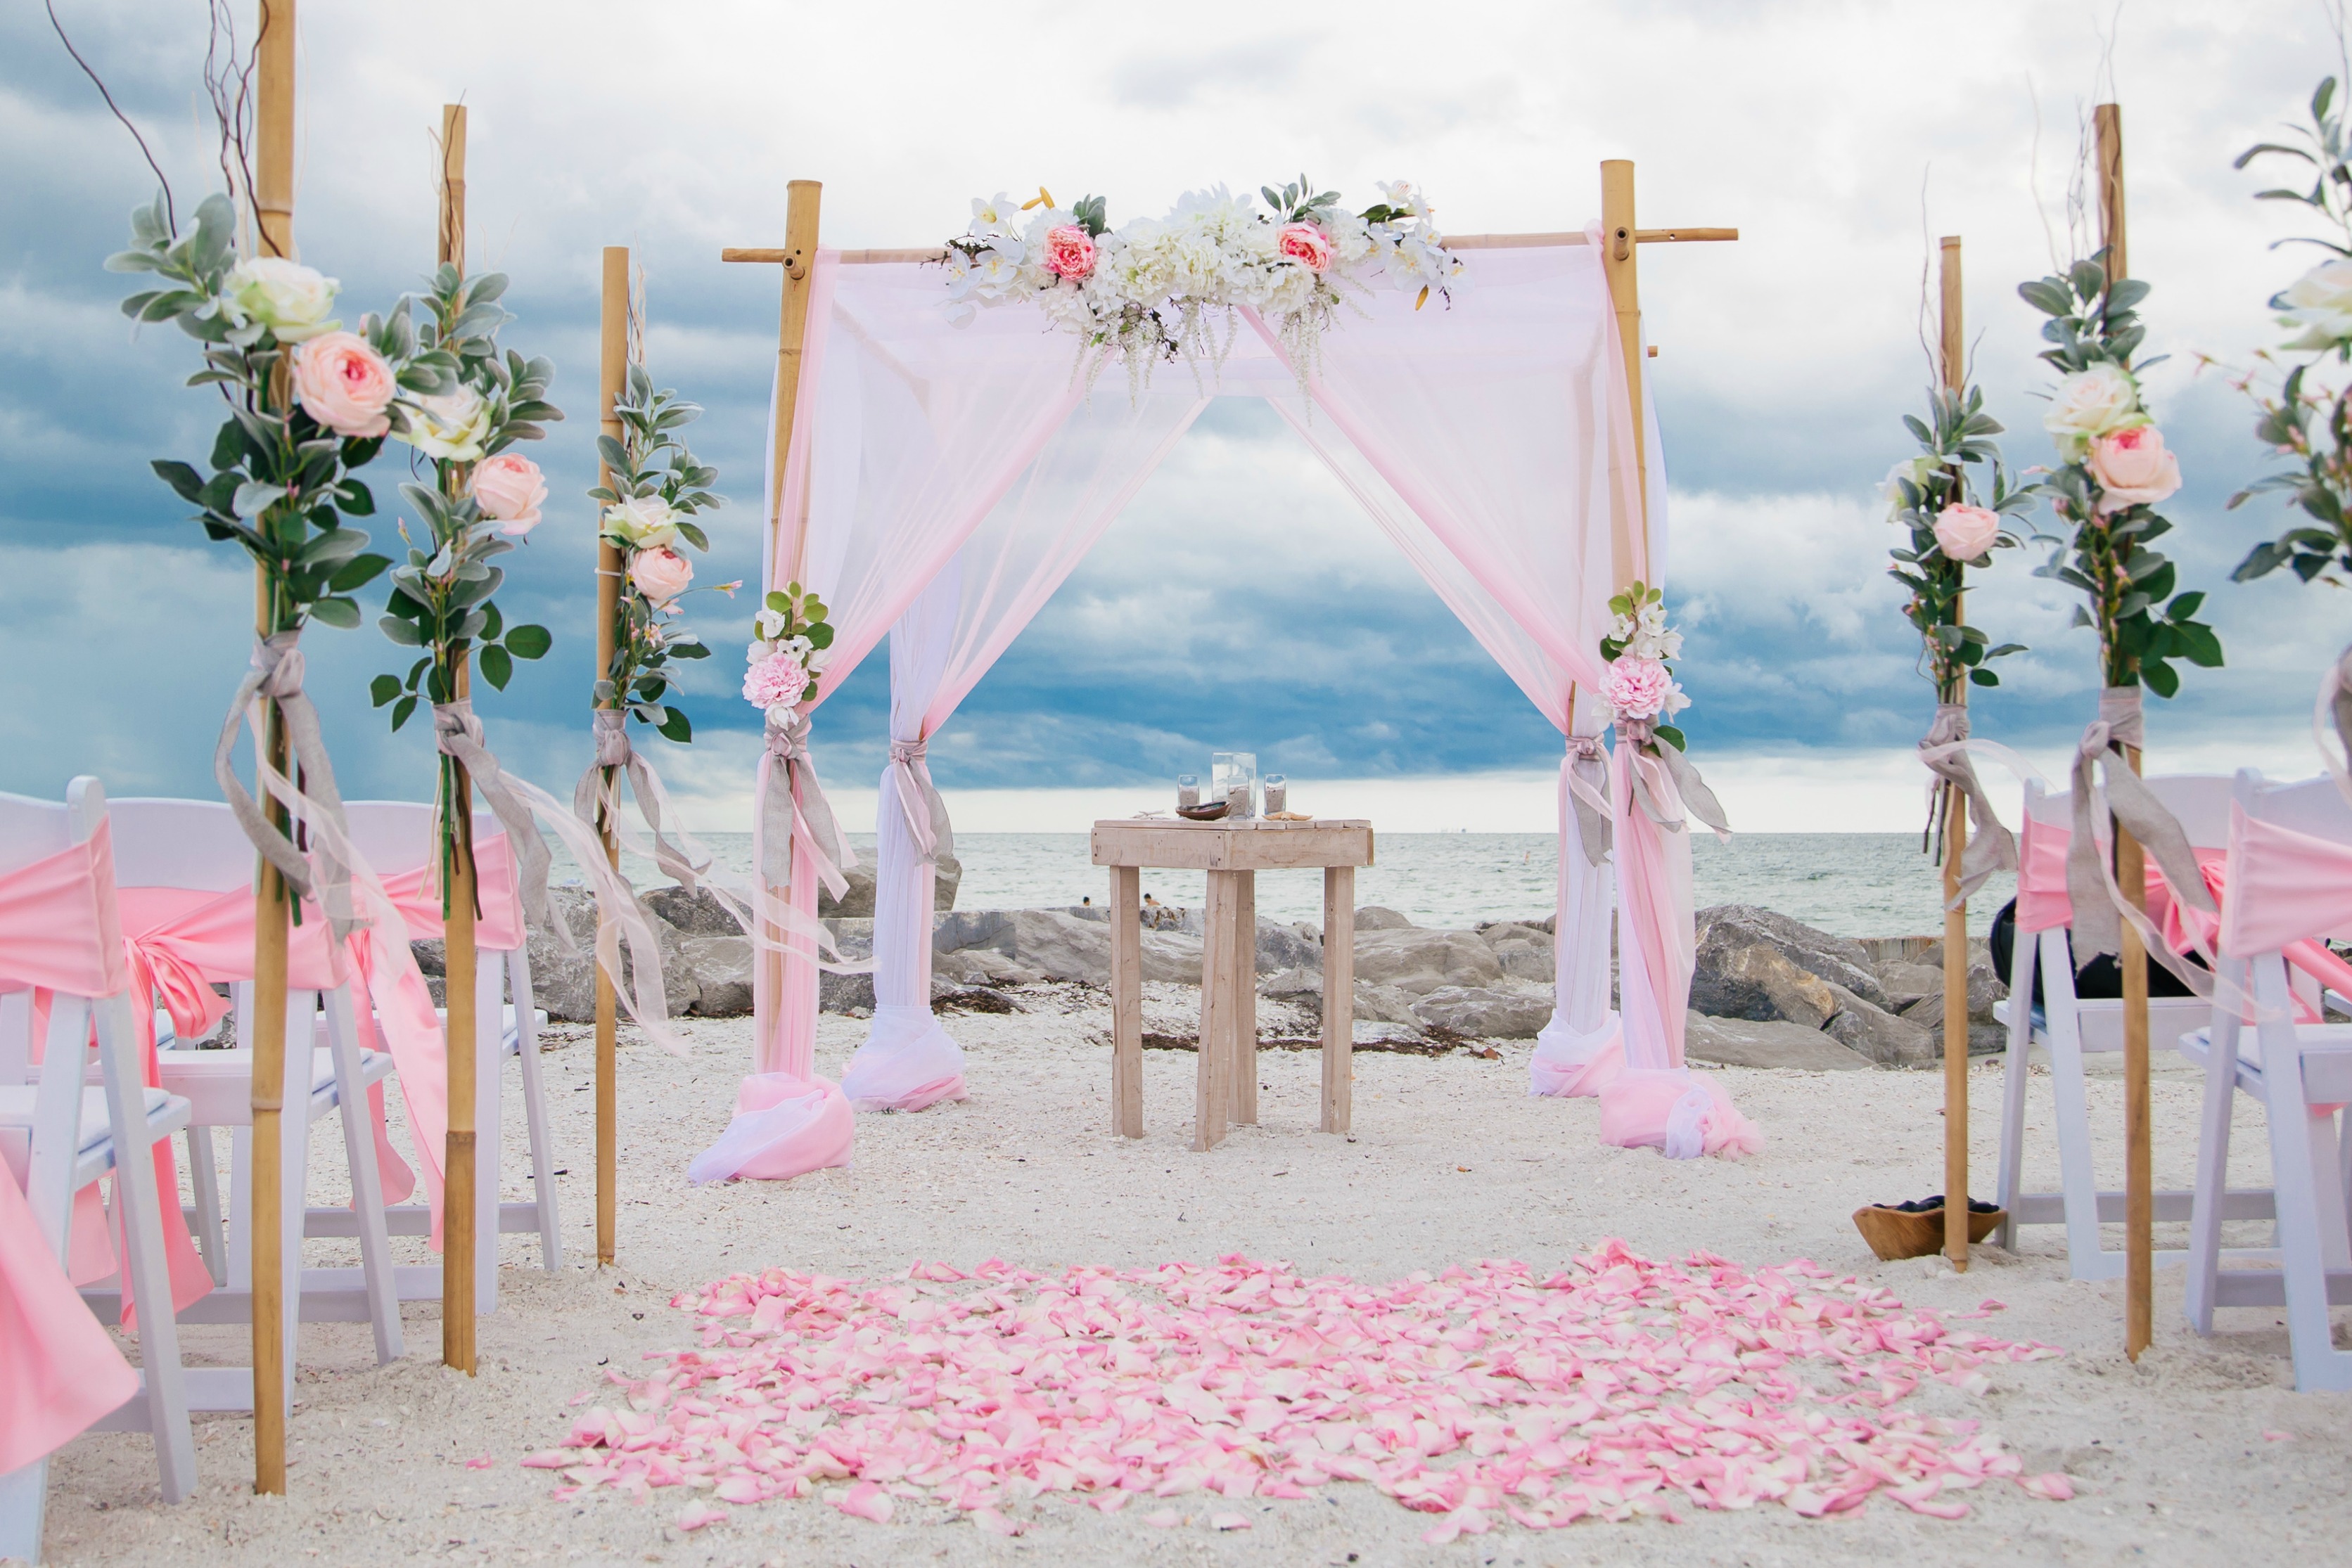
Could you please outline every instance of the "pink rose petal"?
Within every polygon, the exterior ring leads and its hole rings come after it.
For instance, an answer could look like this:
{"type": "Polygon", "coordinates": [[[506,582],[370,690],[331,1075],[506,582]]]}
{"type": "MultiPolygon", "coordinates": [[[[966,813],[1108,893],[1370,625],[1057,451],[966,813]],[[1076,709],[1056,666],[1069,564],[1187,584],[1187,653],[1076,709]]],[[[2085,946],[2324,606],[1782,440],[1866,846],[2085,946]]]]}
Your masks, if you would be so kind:
{"type": "Polygon", "coordinates": [[[1176,1510],[1170,1508],[1161,1508],[1140,1516],[1143,1523],[1157,1529],[1166,1530],[1176,1527],[1180,1521],[1180,1517],[1176,1510]]]}
{"type": "Polygon", "coordinates": [[[730,1518],[727,1511],[714,1508],[698,1502],[689,1505],[677,1517],[676,1525],[681,1531],[693,1531],[712,1524],[725,1522],[730,1518]]]}
{"type": "Polygon", "coordinates": [[[873,1481],[862,1481],[848,1490],[835,1504],[843,1512],[880,1523],[888,1523],[895,1507],[891,1496],[873,1481]]]}
{"type": "Polygon", "coordinates": [[[982,1506],[972,1513],[973,1521],[981,1528],[993,1534],[1009,1537],[1022,1534],[1025,1527],[1008,1518],[994,1508],[982,1506]]]}
{"type": "Polygon", "coordinates": [[[493,1458],[488,1455],[482,1455],[467,1459],[465,1463],[468,1470],[479,1470],[493,1468],[497,1462],[493,1458]]]}

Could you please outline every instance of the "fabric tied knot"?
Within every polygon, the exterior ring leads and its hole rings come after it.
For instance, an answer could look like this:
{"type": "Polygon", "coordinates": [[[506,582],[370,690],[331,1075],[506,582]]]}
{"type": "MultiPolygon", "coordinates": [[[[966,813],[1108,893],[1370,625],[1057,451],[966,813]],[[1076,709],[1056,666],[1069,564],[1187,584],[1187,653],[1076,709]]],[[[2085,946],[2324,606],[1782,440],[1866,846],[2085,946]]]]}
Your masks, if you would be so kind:
{"type": "MultiPolygon", "coordinates": [[[[668,797],[650,762],[635,750],[626,727],[629,716],[626,709],[598,707],[592,710],[594,758],[574,788],[573,814],[592,830],[602,832],[619,819],[619,781],[625,775],[650,836],[649,855],[661,872],[692,894],[709,872],[710,856],[681,828],[674,842],[664,821],[668,797]]],[[[648,846],[632,841],[633,847],[645,851],[648,846]]]]}
{"type": "Polygon", "coordinates": [[[529,806],[520,799],[494,754],[487,747],[483,727],[467,700],[435,706],[432,711],[438,752],[458,762],[506,831],[515,860],[518,886],[527,925],[549,930],[562,949],[572,951],[572,935],[563,923],[548,919],[548,885],[551,856],[529,806]]]}
{"type": "MultiPolygon", "coordinates": [[[[273,633],[255,641],[248,671],[233,698],[215,751],[215,778],[237,823],[257,852],[279,873],[294,900],[315,899],[324,910],[338,943],[362,925],[353,907],[351,868],[341,850],[347,837],[343,810],[314,706],[303,688],[305,667],[297,630],[273,633]],[[314,851],[317,874],[313,876],[312,857],[270,821],[236,775],[234,756],[238,726],[250,723],[259,749],[264,731],[260,704],[275,704],[284,729],[289,754],[307,805],[316,810],[333,831],[321,834],[314,851]]],[[[269,769],[269,758],[262,756],[257,773],[269,769]]]]}
{"type": "Polygon", "coordinates": [[[1569,734],[1561,772],[1563,787],[1574,810],[1582,852],[1587,865],[1599,866],[1613,848],[1612,814],[1605,791],[1609,756],[1599,737],[1569,734]]]}
{"type": "Polygon", "coordinates": [[[1970,829],[1969,841],[1961,857],[1958,890],[1948,907],[1958,908],[1997,871],[2016,872],[2020,862],[2013,834],[2002,824],[1969,755],[1970,728],[1968,709],[1961,704],[1939,703],[1928,734],[1917,744],[1922,760],[1937,782],[1930,784],[1931,813],[1935,790],[1948,785],[1965,800],[1970,829]]]}
{"type": "Polygon", "coordinates": [[[897,798],[920,860],[932,862],[955,856],[952,828],[946,804],[933,780],[927,765],[927,738],[891,741],[886,772],[895,782],[897,798]]]}
{"type": "Polygon", "coordinates": [[[2128,764],[2123,747],[2141,748],[2144,742],[2142,691],[2137,686],[2103,688],[2098,716],[2084,731],[2074,761],[2071,783],[2073,823],[2067,852],[2066,880],[2073,917],[2073,949],[2078,968],[2098,955],[2120,952],[2122,921],[2130,921],[2148,954],[2175,973],[2199,995],[2210,995],[2210,975],[2178,961],[2141,909],[2126,899],[2104,848],[2093,794],[2103,779],[2108,814],[2154,858],[2174,898],[2208,914],[2219,912],[2182,827],[2128,764]]]}
{"type": "Polygon", "coordinates": [[[761,875],[772,887],[792,886],[796,824],[807,831],[820,883],[838,899],[848,887],[843,870],[856,864],[820,782],[809,747],[810,717],[802,713],[787,724],[768,717],[763,737],[770,763],[761,779],[759,810],[761,831],[761,875]]]}
{"type": "Polygon", "coordinates": [[[1681,747],[1657,740],[1655,718],[1618,715],[1615,719],[1619,758],[1631,769],[1632,797],[1654,823],[1669,831],[1682,831],[1688,818],[1695,818],[1724,840],[1730,836],[1727,818],[1721,804],[1681,747]]]}

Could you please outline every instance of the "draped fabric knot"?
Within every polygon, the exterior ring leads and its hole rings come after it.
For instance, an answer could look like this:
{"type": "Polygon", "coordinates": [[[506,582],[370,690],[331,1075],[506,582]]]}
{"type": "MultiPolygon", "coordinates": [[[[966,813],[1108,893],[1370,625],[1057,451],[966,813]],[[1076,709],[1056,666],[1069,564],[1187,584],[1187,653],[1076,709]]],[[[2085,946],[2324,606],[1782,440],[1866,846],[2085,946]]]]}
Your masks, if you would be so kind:
{"type": "Polygon", "coordinates": [[[2020,862],[2013,834],[2002,824],[1969,755],[1970,727],[1968,708],[1959,703],[1939,703],[1928,733],[1918,744],[1921,759],[1933,777],[1930,791],[1932,816],[1934,793],[1948,785],[1964,800],[1971,830],[1961,860],[1958,892],[1949,907],[1957,907],[1978,890],[1996,871],[2016,871],[2020,862]]]}
{"type": "Polygon", "coordinates": [[[674,842],[665,821],[669,800],[650,761],[635,750],[627,729],[629,715],[626,709],[598,707],[591,710],[595,756],[575,786],[572,813],[592,830],[602,831],[613,828],[620,817],[619,781],[625,776],[651,837],[650,845],[635,845],[648,853],[661,872],[691,893],[709,874],[710,854],[681,828],[674,842]]]}
{"type": "MultiPolygon", "coordinates": [[[[256,639],[247,672],[234,695],[215,751],[215,778],[241,830],[261,856],[279,873],[293,900],[315,899],[321,906],[339,942],[362,925],[354,911],[351,869],[342,851],[347,838],[342,805],[312,703],[303,688],[305,667],[298,628],[256,639]],[[276,706],[305,808],[318,812],[333,831],[321,833],[310,854],[273,822],[236,775],[234,757],[237,730],[242,722],[255,729],[257,753],[264,730],[262,704],[276,706]]],[[[267,790],[270,762],[258,755],[257,772],[267,790]]]]}
{"type": "Polygon", "coordinates": [[[1605,793],[1609,754],[1598,736],[1568,734],[1562,768],[1562,786],[1574,812],[1582,852],[1587,865],[1600,866],[1612,849],[1612,811],[1605,793]]]}
{"type": "Polygon", "coordinates": [[[796,825],[806,831],[820,882],[838,899],[847,889],[844,870],[856,864],[819,780],[809,745],[811,720],[806,713],[799,713],[788,723],[780,723],[772,715],[766,721],[763,739],[768,760],[760,782],[761,874],[771,887],[791,887],[794,869],[796,825]]]}
{"type": "Polygon", "coordinates": [[[2073,822],[2067,851],[2066,879],[2072,911],[2074,955],[2079,967],[2097,955],[2120,951],[2122,922],[2131,922],[2147,952],[2202,995],[2210,994],[2210,976],[2177,961],[2143,911],[2125,898],[2109,862],[2095,794],[2103,779],[2107,813],[2144,848],[2161,872],[2174,897],[2204,913],[2219,912],[2184,830],[2130,765],[2123,748],[2143,747],[2145,731],[2140,687],[2105,687],[2101,694],[2098,717],[2085,728],[2074,761],[2071,783],[2073,822]]]}
{"type": "Polygon", "coordinates": [[[927,737],[891,740],[886,775],[893,780],[897,799],[920,860],[933,862],[954,855],[952,829],[946,804],[935,785],[927,764],[927,737]]]}
{"type": "Polygon", "coordinates": [[[432,713],[438,751],[461,764],[482,799],[504,828],[516,862],[518,886],[527,924],[533,928],[547,929],[567,954],[574,949],[572,935],[564,923],[549,921],[548,893],[551,854],[529,805],[519,795],[493,753],[487,747],[483,727],[467,700],[435,705],[432,713]]]}

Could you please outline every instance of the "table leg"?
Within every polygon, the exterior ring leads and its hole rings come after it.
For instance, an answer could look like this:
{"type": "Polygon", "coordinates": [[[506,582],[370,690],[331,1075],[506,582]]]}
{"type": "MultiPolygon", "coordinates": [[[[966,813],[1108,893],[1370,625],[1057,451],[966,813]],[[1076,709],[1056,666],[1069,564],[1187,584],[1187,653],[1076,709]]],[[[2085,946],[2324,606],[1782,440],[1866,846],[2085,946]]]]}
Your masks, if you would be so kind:
{"type": "Polygon", "coordinates": [[[1129,1138],[1143,1136],[1140,983],[1139,870],[1135,867],[1110,867],[1111,984],[1114,1046],[1112,1099],[1114,1133],[1129,1138]]]}
{"type": "Polygon", "coordinates": [[[1347,1134],[1351,1125],[1354,867],[1335,865],[1325,870],[1323,961],[1324,983],[1322,1040],[1322,1132],[1347,1134]]]}
{"type": "Polygon", "coordinates": [[[1237,893],[1234,931],[1233,966],[1227,977],[1232,997],[1231,1030],[1232,1115],[1235,1124],[1254,1125],[1258,1123],[1257,1035],[1255,1015],[1255,969],[1256,951],[1255,937],[1255,871],[1236,873],[1237,893]]]}
{"type": "Polygon", "coordinates": [[[1213,870],[1207,873],[1208,891],[1204,936],[1202,1019],[1197,1084],[1195,1150],[1213,1148],[1225,1135],[1231,1099],[1231,1040],[1234,1025],[1231,984],[1240,873],[1213,870]]]}

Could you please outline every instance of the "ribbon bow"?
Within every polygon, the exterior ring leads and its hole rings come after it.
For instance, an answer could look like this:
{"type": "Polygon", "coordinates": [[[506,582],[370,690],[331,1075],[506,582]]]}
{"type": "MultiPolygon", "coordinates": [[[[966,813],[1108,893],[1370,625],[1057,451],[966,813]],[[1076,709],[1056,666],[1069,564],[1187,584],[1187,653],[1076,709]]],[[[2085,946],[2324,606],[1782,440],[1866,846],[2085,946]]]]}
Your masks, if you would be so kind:
{"type": "MultiPolygon", "coordinates": [[[[1917,744],[1922,761],[1936,779],[1958,790],[1965,798],[1971,831],[1960,862],[1960,877],[1951,907],[1957,908],[1997,871],[2016,871],[2020,863],[2014,838],[2000,819],[1969,755],[1969,720],[1965,705],[1939,702],[1929,733],[1917,744]]],[[[1938,786],[1931,783],[1931,811],[1933,792],[1938,786]]]]}
{"type": "Polygon", "coordinates": [[[795,824],[806,826],[820,881],[839,899],[847,890],[843,870],[857,863],[841,831],[817,775],[808,744],[810,718],[799,714],[787,725],[769,716],[763,737],[772,765],[762,781],[759,809],[761,831],[761,875],[769,885],[782,887],[793,883],[795,824]]]}
{"type": "Polygon", "coordinates": [[[1722,806],[1680,747],[1656,742],[1654,718],[1620,715],[1614,719],[1620,751],[1632,769],[1632,793],[1646,816],[1664,830],[1675,832],[1685,827],[1685,813],[1711,829],[1718,838],[1727,840],[1729,831],[1722,806]],[[1653,773],[1653,765],[1663,773],[1653,773]]]}
{"type": "Polygon", "coordinates": [[[952,830],[947,807],[930,775],[926,759],[927,739],[891,740],[886,773],[895,777],[897,798],[920,859],[929,862],[955,855],[952,830]]]}
{"type": "Polygon", "coordinates": [[[692,893],[709,870],[710,856],[681,828],[677,843],[672,842],[663,822],[668,797],[650,762],[635,750],[626,727],[627,710],[599,707],[593,710],[595,758],[575,786],[573,814],[593,829],[600,827],[599,808],[604,808],[604,822],[618,818],[618,778],[625,773],[651,837],[651,856],[661,872],[692,893]]]}
{"type": "Polygon", "coordinates": [[[1604,792],[1609,755],[1597,736],[1569,735],[1566,738],[1566,750],[1562,767],[1563,784],[1573,803],[1584,858],[1588,865],[1599,866],[1612,849],[1612,812],[1604,792]]]}
{"type": "Polygon", "coordinates": [[[2126,902],[2097,840],[2098,821],[2093,800],[2095,776],[2103,778],[2108,811],[2152,855],[2175,897],[2203,912],[2218,912],[2182,827],[2125,761],[2122,747],[2142,747],[2145,729],[2140,687],[2104,687],[2097,717],[2084,731],[2072,768],[2073,826],[2067,852],[2066,879],[2072,909],[2074,955],[2078,967],[2097,955],[2120,951],[2121,920],[2130,919],[2148,952],[2202,994],[2210,994],[2210,978],[2185,975],[2141,911],[2126,902]]]}
{"type": "Polygon", "coordinates": [[[235,694],[215,749],[215,778],[236,821],[257,851],[282,875],[292,900],[316,899],[325,912],[338,943],[362,924],[354,915],[350,867],[338,849],[344,824],[342,806],[320,729],[316,709],[302,687],[306,664],[299,646],[299,630],[274,633],[255,642],[248,672],[235,694]],[[236,774],[234,756],[238,724],[251,716],[258,741],[261,719],[255,706],[263,701],[275,702],[284,726],[290,756],[303,792],[339,830],[322,837],[315,851],[318,874],[314,881],[310,858],[269,820],[236,774]]]}
{"type": "MultiPolygon", "coordinates": [[[[458,762],[505,829],[516,859],[518,887],[528,925],[548,928],[548,891],[551,854],[530,810],[485,743],[483,726],[467,700],[434,706],[434,724],[438,751],[458,762]]],[[[553,922],[558,945],[569,947],[570,931],[553,922]]]]}

